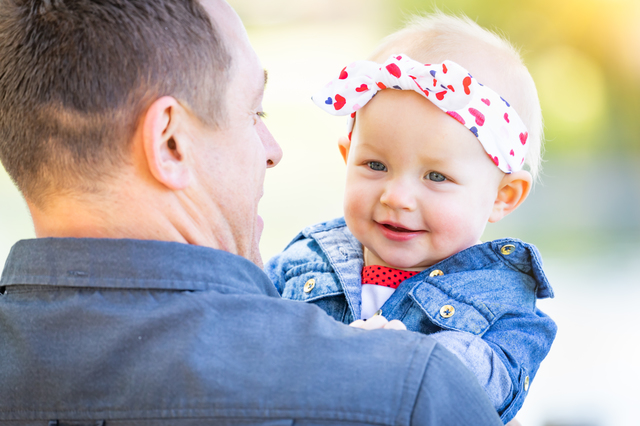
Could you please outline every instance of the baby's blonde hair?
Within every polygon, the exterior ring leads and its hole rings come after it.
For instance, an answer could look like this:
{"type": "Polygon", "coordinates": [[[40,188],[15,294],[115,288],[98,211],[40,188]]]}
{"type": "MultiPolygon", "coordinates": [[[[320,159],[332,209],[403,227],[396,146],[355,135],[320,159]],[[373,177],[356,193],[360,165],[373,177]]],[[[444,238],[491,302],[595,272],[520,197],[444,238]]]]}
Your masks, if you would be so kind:
{"type": "Polygon", "coordinates": [[[481,27],[475,22],[465,16],[453,16],[437,11],[430,14],[411,17],[404,28],[386,37],[371,56],[371,60],[382,63],[393,54],[405,54],[415,60],[425,63],[440,63],[447,59],[462,65],[481,83],[493,89],[513,106],[528,129],[529,135],[529,147],[524,160],[535,182],[540,174],[543,149],[543,127],[542,114],[535,84],[523,62],[518,50],[504,37],[481,27]]]}

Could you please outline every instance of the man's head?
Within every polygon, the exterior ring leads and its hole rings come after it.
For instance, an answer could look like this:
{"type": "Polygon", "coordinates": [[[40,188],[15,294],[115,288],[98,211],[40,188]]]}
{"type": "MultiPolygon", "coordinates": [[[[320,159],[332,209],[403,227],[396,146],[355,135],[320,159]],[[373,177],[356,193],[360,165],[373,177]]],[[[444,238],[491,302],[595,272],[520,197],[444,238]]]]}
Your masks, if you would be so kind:
{"type": "MultiPolygon", "coordinates": [[[[205,224],[194,227],[194,231],[185,231],[182,235],[189,235],[187,241],[202,245],[211,246],[244,256],[261,266],[261,258],[258,245],[262,229],[262,219],[257,215],[258,203],[263,194],[263,185],[266,169],[275,166],[280,160],[283,153],[262,120],[264,114],[262,104],[267,75],[249,42],[247,34],[238,16],[223,0],[203,0],[202,4],[223,33],[233,60],[225,97],[226,119],[218,128],[198,124],[188,127],[188,131],[174,139],[177,147],[164,165],[171,170],[181,169],[191,177],[188,185],[168,179],[164,184],[177,190],[181,205],[195,212],[189,214],[191,220],[205,224]],[[187,153],[180,153],[181,144],[187,153]]],[[[150,169],[163,167],[162,161],[157,161],[150,169]]],[[[165,129],[161,124],[160,129],[168,136],[165,129]]]]}
{"type": "Polygon", "coordinates": [[[3,0],[0,9],[0,149],[0,160],[28,200],[40,206],[46,206],[49,195],[65,192],[75,193],[100,192],[106,180],[128,161],[129,145],[140,115],[157,97],[170,94],[187,106],[205,122],[213,125],[222,122],[225,113],[224,98],[231,60],[225,41],[202,6],[196,0],[118,1],[95,2],[88,0],[3,0]]]}
{"type": "Polygon", "coordinates": [[[38,236],[63,236],[159,239],[185,242],[224,249],[260,263],[257,247],[261,224],[256,212],[266,169],[280,161],[281,151],[260,119],[261,103],[266,77],[237,14],[223,0],[115,0],[99,2],[84,0],[0,0],[0,159],[28,201],[38,236]]]}

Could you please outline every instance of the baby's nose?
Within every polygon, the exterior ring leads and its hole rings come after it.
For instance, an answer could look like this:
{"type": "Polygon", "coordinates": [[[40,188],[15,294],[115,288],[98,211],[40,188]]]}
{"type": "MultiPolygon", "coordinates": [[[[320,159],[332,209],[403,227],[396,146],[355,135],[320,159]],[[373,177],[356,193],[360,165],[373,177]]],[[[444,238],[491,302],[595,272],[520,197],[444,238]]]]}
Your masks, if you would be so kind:
{"type": "Polygon", "coordinates": [[[402,179],[396,179],[388,182],[381,197],[380,202],[390,208],[396,210],[401,210],[412,211],[416,209],[417,205],[415,193],[412,185],[402,179]]]}

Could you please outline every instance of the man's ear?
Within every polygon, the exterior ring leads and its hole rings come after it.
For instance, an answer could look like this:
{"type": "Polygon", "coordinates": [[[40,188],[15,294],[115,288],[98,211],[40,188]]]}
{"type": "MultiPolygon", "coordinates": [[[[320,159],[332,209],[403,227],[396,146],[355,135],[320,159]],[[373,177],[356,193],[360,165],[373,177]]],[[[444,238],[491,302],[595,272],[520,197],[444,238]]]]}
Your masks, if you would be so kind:
{"type": "Polygon", "coordinates": [[[527,197],[530,191],[532,184],[532,176],[528,171],[523,170],[509,174],[505,174],[500,183],[497,196],[493,208],[492,212],[489,218],[489,222],[493,223],[497,222],[517,208],[527,197]]]}
{"type": "Polygon", "coordinates": [[[177,190],[185,189],[188,185],[190,180],[190,171],[185,159],[185,145],[180,129],[187,117],[186,112],[176,99],[169,96],[165,96],[156,100],[149,108],[145,114],[142,125],[142,138],[146,160],[151,173],[157,181],[170,189],[177,190]]]}
{"type": "Polygon", "coordinates": [[[340,137],[338,143],[340,152],[346,164],[349,152],[351,142],[348,138],[343,136],[344,137],[340,137]]]}

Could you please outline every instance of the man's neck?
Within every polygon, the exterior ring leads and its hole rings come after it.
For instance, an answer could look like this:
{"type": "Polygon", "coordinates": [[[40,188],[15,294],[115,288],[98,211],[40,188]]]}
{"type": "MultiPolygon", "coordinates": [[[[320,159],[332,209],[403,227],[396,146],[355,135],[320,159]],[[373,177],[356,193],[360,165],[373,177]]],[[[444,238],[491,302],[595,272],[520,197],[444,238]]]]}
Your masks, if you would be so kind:
{"type": "Polygon", "coordinates": [[[60,198],[48,204],[44,210],[27,201],[35,229],[35,233],[38,238],[50,237],[65,238],[117,238],[150,239],[181,242],[186,242],[176,229],[168,225],[168,220],[161,215],[152,216],[144,215],[134,206],[118,206],[118,203],[96,202],[93,196],[89,195],[84,201],[71,197],[60,198]],[[115,216],[114,210],[120,210],[115,216]]]}
{"type": "Polygon", "coordinates": [[[26,200],[32,217],[37,238],[102,238],[151,240],[177,242],[213,248],[244,256],[261,266],[259,254],[251,257],[244,253],[239,253],[233,238],[220,238],[230,233],[223,230],[224,224],[221,220],[218,228],[204,227],[208,222],[184,208],[184,198],[173,193],[165,192],[161,194],[148,187],[138,191],[128,189],[116,194],[111,194],[109,198],[90,194],[82,196],[61,196],[49,202],[44,209],[26,200]]]}
{"type": "MultiPolygon", "coordinates": [[[[99,204],[95,206],[69,198],[48,204],[46,209],[40,209],[27,201],[37,238],[53,237],[58,238],[121,238],[152,239],[145,238],[146,230],[148,223],[141,226],[134,220],[125,221],[115,224],[111,219],[110,209],[103,207],[99,204]]],[[[126,217],[135,218],[135,211],[126,217]]]]}

